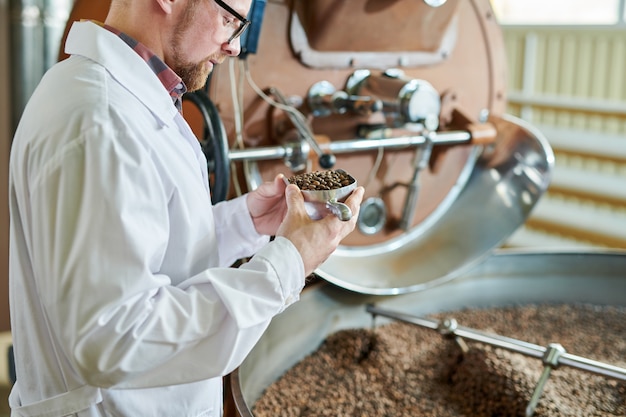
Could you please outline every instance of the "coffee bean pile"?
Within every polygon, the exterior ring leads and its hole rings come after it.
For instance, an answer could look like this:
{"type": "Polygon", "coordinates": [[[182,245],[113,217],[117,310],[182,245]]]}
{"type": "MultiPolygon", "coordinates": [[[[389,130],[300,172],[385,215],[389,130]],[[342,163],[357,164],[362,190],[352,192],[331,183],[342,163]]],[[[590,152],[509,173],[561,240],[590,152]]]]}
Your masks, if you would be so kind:
{"type": "Polygon", "coordinates": [[[295,175],[287,179],[290,183],[295,184],[302,190],[331,190],[340,188],[352,184],[355,180],[343,170],[331,170],[327,171],[317,171],[295,175]]]}
{"type": "MultiPolygon", "coordinates": [[[[454,341],[443,337],[435,331],[400,322],[393,322],[373,329],[348,329],[331,334],[315,352],[305,358],[271,385],[254,405],[253,412],[256,417],[378,416],[513,417],[523,417],[528,404],[543,368],[541,360],[487,345],[467,341],[470,351],[463,355],[454,341]]],[[[543,346],[558,342],[570,353],[626,368],[626,308],[579,305],[538,305],[512,307],[468,310],[432,315],[435,319],[454,316],[460,325],[506,336],[543,346]]],[[[552,372],[535,412],[535,417],[572,416],[626,416],[626,383],[563,365],[552,372]]]]}

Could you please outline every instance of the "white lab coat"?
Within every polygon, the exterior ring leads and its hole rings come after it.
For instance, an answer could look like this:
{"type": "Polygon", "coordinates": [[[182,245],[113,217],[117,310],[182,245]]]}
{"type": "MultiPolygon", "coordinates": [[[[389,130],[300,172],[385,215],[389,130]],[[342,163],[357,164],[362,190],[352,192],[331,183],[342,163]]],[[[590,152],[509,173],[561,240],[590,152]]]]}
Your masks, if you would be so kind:
{"type": "Polygon", "coordinates": [[[176,109],[168,93],[144,61],[116,35],[91,22],[75,23],[68,37],[66,51],[74,56],[49,69],[26,108],[12,146],[10,166],[10,296],[13,339],[17,357],[17,381],[9,398],[13,416],[220,416],[222,412],[222,378],[242,362],[275,315],[297,300],[304,284],[304,266],[298,251],[286,238],[270,239],[256,234],[243,197],[211,206],[205,159],[191,130],[176,109]],[[235,260],[255,254],[243,267],[229,268],[235,260]]]}

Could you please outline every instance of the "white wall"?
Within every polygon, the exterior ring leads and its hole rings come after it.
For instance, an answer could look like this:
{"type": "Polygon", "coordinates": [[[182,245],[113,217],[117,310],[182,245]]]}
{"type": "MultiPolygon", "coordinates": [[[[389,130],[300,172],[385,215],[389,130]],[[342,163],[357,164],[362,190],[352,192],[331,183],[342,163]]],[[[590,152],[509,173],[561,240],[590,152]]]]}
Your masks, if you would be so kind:
{"type": "Polygon", "coordinates": [[[521,246],[584,249],[626,249],[626,128],[626,42],[624,27],[618,26],[597,27],[521,26],[504,26],[504,33],[508,64],[508,111],[524,119],[542,131],[554,149],[556,161],[554,174],[549,188],[523,227],[508,242],[508,246],[521,246]]]}

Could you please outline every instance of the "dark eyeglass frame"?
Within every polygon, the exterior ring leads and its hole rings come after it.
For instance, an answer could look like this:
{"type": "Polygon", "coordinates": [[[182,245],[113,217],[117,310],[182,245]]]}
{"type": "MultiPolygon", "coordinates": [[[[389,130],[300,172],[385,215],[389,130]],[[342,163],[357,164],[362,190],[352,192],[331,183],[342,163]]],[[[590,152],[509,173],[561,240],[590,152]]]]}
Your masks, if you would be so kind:
{"type": "Polygon", "coordinates": [[[229,13],[234,17],[241,22],[241,24],[230,37],[228,40],[229,44],[234,40],[241,36],[247,28],[251,23],[251,21],[247,19],[242,16],[222,0],[214,0],[218,5],[229,13]]]}

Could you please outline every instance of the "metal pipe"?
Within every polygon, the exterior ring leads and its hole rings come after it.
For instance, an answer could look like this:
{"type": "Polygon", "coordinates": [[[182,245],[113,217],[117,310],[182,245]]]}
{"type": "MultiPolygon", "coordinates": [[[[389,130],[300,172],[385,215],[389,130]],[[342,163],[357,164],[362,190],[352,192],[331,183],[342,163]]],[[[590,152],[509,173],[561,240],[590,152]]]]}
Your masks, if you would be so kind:
{"type": "Polygon", "coordinates": [[[47,69],[54,65],[58,60],[60,50],[66,25],[67,25],[71,10],[73,6],[73,0],[44,0],[43,19],[44,41],[44,67],[47,69]]]}
{"type": "Polygon", "coordinates": [[[12,110],[12,129],[16,128],[24,108],[27,102],[44,74],[57,60],[59,48],[70,11],[73,5],[73,0],[10,0],[10,45],[11,49],[10,58],[11,62],[10,75],[12,82],[11,90],[12,110]]]}
{"type": "MultiPolygon", "coordinates": [[[[403,136],[379,139],[355,139],[336,141],[328,143],[323,143],[318,146],[324,151],[329,151],[334,154],[350,153],[382,149],[402,149],[422,145],[427,141],[423,135],[413,135],[411,136],[403,136]]],[[[234,149],[229,151],[229,157],[231,161],[254,161],[276,159],[284,158],[288,152],[287,147],[283,146],[275,146],[273,147],[261,147],[246,149],[234,149]]],[[[432,140],[433,145],[447,145],[469,143],[471,140],[471,133],[463,131],[455,131],[438,133],[432,140]]]]}
{"type": "Polygon", "coordinates": [[[16,128],[24,108],[45,70],[43,49],[44,35],[42,22],[43,6],[43,0],[13,0],[9,2],[10,14],[10,59],[11,95],[12,107],[11,111],[12,121],[12,133],[16,128]]]}

